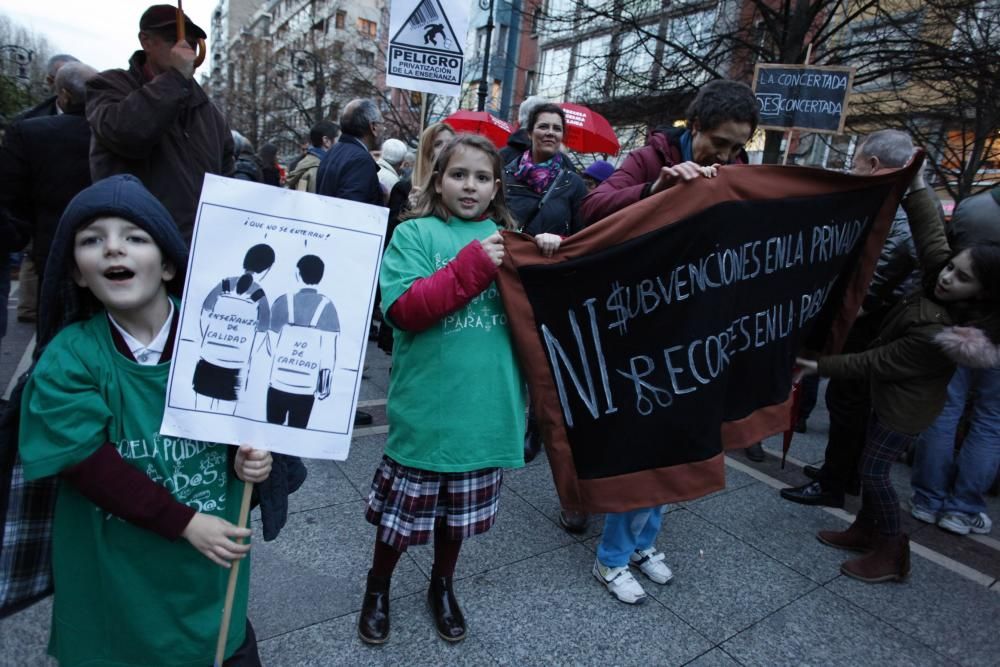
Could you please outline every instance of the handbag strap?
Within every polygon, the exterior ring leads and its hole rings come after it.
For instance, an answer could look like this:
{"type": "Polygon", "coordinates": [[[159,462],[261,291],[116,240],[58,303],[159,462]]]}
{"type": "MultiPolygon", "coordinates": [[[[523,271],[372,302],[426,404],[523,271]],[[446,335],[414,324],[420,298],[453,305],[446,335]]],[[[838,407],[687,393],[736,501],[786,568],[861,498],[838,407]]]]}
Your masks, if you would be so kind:
{"type": "Polygon", "coordinates": [[[552,181],[539,201],[537,206],[528,219],[522,226],[522,230],[527,228],[547,202],[562,180],[566,170],[560,170],[560,171],[556,178],[552,181]]]}

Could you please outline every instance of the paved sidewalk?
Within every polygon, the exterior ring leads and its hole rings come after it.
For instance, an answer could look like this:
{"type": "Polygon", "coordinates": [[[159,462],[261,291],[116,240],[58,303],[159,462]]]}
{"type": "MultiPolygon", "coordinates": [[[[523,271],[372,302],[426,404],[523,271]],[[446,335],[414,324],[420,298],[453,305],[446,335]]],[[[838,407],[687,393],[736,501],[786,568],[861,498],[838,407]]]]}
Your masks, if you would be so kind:
{"type": "MultiPolygon", "coordinates": [[[[384,405],[390,359],[371,345],[361,397],[375,417],[375,426],[358,430],[347,462],[309,461],[309,480],[291,500],[292,516],[276,542],[254,541],[251,611],[265,665],[699,665],[997,665],[1000,654],[1000,542],[953,537],[932,526],[907,522],[916,543],[912,575],[905,584],[868,585],[842,577],[838,568],[846,554],[820,544],[813,536],[818,529],[846,526],[845,515],[781,501],[775,488],[802,479],[795,464],[782,472],[775,455],[762,464],[751,464],[740,452],[728,458],[726,490],[669,508],[658,544],[675,574],[674,583],[661,587],[639,576],[651,598],[636,608],[615,601],[591,575],[600,519],[579,539],[562,532],[557,522],[558,502],[544,455],[524,469],[506,472],[498,524],[487,534],[467,541],[458,562],[456,590],[470,626],[469,638],[454,646],[437,638],[424,600],[433,549],[417,547],[402,557],[392,586],[392,634],[388,644],[373,648],[360,643],[355,629],[375,532],[363,519],[364,500],[386,436],[384,405]]],[[[20,666],[53,664],[44,655],[50,607],[47,601],[0,623],[0,665],[20,666]]],[[[810,422],[810,434],[796,436],[790,455],[800,462],[821,461],[828,418],[820,405],[810,422]]],[[[2,387],[6,386],[13,361],[4,340],[2,387]]],[[[907,487],[908,468],[897,470],[901,492],[907,487]]],[[[778,453],[779,439],[764,444],[772,454],[778,453]]],[[[990,510],[1000,520],[1000,505],[994,497],[990,510]]]]}

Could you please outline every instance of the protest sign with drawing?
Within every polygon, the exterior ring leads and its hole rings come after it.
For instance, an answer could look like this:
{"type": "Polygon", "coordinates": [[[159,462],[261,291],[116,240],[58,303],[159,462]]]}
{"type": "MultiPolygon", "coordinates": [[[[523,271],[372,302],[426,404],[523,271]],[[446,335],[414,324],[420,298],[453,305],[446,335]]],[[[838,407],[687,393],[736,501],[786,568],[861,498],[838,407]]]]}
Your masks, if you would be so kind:
{"type": "Polygon", "coordinates": [[[182,303],[178,344],[171,367],[166,408],[161,429],[162,434],[208,441],[251,444],[259,448],[311,458],[345,459],[348,453],[387,220],[385,208],[208,175],[204,183],[182,303]]]}
{"type": "Polygon", "coordinates": [[[541,257],[531,240],[507,232],[499,282],[560,497],[564,508],[592,512],[618,512],[699,497],[724,487],[723,449],[748,445],[788,427],[793,361],[800,350],[837,351],[858,311],[898,203],[915,166],[865,179],[819,169],[769,167],[722,167],[718,177],[681,184],[631,206],[566,239],[552,258],[541,257]]]}

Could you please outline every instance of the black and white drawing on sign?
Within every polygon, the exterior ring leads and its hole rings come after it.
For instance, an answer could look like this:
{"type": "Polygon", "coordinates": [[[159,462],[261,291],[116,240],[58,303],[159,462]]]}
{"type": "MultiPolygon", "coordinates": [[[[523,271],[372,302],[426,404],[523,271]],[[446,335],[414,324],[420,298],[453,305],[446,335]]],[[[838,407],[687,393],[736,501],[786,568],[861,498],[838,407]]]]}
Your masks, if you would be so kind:
{"type": "Polygon", "coordinates": [[[437,36],[440,35],[445,38],[444,24],[439,23],[426,26],[424,37],[424,45],[429,44],[437,47],[437,36]]]}
{"type": "Polygon", "coordinates": [[[306,255],[299,260],[296,267],[296,279],[304,286],[299,291],[276,298],[270,321],[270,330],[276,337],[266,402],[267,422],[307,429],[315,400],[324,400],[330,395],[333,374],[336,363],[336,343],[341,329],[335,306],[328,297],[318,292],[315,286],[321,281],[325,269],[323,261],[315,255],[306,255]]]}
{"type": "Polygon", "coordinates": [[[463,80],[464,52],[460,35],[464,36],[467,25],[467,8],[455,2],[438,0],[420,0],[416,6],[405,0],[395,0],[392,7],[391,36],[387,61],[387,74],[390,78],[399,77],[397,81],[386,81],[390,85],[440,94],[458,95],[463,80]],[[406,17],[397,27],[396,19],[400,17],[406,17]]]}
{"type": "Polygon", "coordinates": [[[273,451],[312,458],[345,459],[349,449],[376,290],[387,216],[385,208],[295,191],[276,191],[266,186],[213,176],[205,180],[180,309],[180,323],[171,367],[161,434],[208,441],[253,444],[273,451]]]}
{"type": "Polygon", "coordinates": [[[216,285],[204,300],[200,316],[201,348],[200,357],[194,371],[192,385],[196,395],[196,408],[233,415],[240,394],[245,385],[252,356],[259,347],[266,344],[270,313],[267,296],[259,283],[267,275],[275,260],[274,250],[268,244],[258,244],[248,249],[243,262],[243,274],[224,278],[216,285]]]}

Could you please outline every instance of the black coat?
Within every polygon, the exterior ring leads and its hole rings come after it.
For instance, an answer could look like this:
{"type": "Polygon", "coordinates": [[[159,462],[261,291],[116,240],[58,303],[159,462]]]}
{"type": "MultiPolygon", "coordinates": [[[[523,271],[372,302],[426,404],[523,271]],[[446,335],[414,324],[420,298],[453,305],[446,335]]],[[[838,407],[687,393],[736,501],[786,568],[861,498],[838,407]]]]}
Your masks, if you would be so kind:
{"type": "Polygon", "coordinates": [[[340,139],[327,153],[320,164],[317,175],[317,194],[325,195],[384,207],[384,198],[377,175],[378,166],[365,145],[356,137],[349,135],[342,135],[340,139]]]}
{"type": "Polygon", "coordinates": [[[501,158],[504,164],[508,164],[512,160],[521,156],[525,151],[531,147],[530,135],[523,127],[518,129],[509,136],[506,146],[500,150],[501,158]]]}
{"type": "Polygon", "coordinates": [[[258,159],[253,154],[241,154],[236,157],[233,178],[240,180],[262,183],[262,177],[260,164],[258,159]]]}
{"type": "Polygon", "coordinates": [[[91,183],[89,164],[90,128],[81,108],[80,112],[33,118],[16,123],[7,130],[5,145],[0,151],[0,208],[5,209],[11,218],[20,221],[29,229],[33,244],[32,259],[43,267],[56,229],[65,207],[73,197],[91,183]]]}
{"type": "Polygon", "coordinates": [[[47,98],[36,105],[18,114],[12,119],[12,123],[30,119],[39,118],[58,115],[57,97],[54,95],[47,98]]]}
{"type": "Polygon", "coordinates": [[[541,233],[552,233],[566,237],[583,229],[583,221],[579,214],[580,205],[587,192],[586,186],[578,175],[566,169],[562,170],[546,192],[541,195],[519,181],[514,176],[517,170],[518,160],[514,159],[506,166],[504,172],[504,182],[506,201],[512,214],[524,232],[534,236],[541,233]],[[543,206],[539,208],[545,194],[549,194],[543,206]]]}

